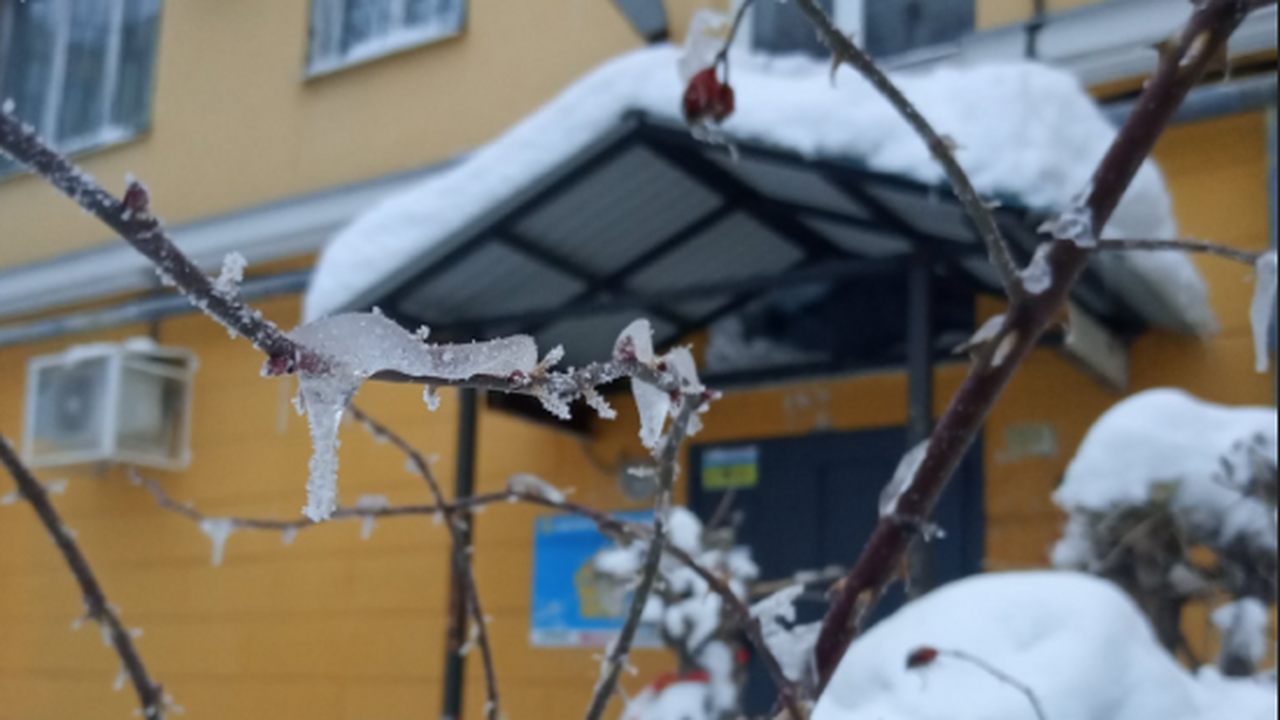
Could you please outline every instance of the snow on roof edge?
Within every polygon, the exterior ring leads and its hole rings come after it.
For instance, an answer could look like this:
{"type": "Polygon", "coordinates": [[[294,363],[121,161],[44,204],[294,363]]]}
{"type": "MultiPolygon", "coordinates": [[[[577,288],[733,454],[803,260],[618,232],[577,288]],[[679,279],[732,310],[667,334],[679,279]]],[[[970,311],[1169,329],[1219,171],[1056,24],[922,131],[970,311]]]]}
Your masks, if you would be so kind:
{"type": "MultiPolygon", "coordinates": [[[[307,321],[367,301],[373,290],[418,269],[472,224],[617,129],[629,112],[679,122],[680,83],[676,69],[678,49],[663,45],[630,52],[603,63],[512,128],[452,168],[386,199],[335,236],[322,253],[303,302],[307,321]]],[[[895,77],[904,91],[937,128],[959,142],[958,158],[983,194],[1018,198],[1029,207],[1054,209],[1068,206],[1087,182],[1116,132],[1073,75],[1031,62],[967,67],[945,67],[895,77]]],[[[828,63],[802,57],[734,56],[733,79],[739,107],[723,128],[735,140],[761,143],[810,157],[840,159],[923,183],[938,184],[945,179],[924,145],[870,85],[847,69],[838,72],[833,86],[828,63]]],[[[1183,256],[1146,253],[1127,256],[1129,266],[1161,289],[1161,303],[1201,334],[1210,334],[1216,325],[1204,281],[1192,263],[1183,256]]],[[[1177,236],[1171,201],[1158,168],[1148,160],[1107,228],[1108,236],[1166,238],[1177,236]]]]}

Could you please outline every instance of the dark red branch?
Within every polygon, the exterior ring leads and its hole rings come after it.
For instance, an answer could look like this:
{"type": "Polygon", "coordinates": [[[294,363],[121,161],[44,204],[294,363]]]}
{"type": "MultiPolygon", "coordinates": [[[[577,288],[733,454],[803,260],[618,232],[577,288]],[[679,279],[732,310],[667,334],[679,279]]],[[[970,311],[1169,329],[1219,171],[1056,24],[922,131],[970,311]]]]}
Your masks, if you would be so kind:
{"type": "MultiPolygon", "coordinates": [[[[859,632],[861,620],[897,574],[922,518],[929,517],[937,500],[1007,383],[1054,320],[1093,252],[1067,239],[1053,240],[1045,256],[1053,280],[1044,293],[1015,296],[998,339],[981,349],[973,368],[939,422],[914,481],[899,499],[895,515],[881,519],[863,552],[835,596],[816,648],[821,685],[829,683],[847,648],[859,632]],[[1001,349],[1000,362],[996,362],[997,348],[1001,349]]],[[[1097,169],[1085,203],[1096,232],[1104,227],[1132,180],[1186,96],[1213,61],[1254,3],[1243,0],[1207,0],[1198,5],[1174,48],[1165,54],[1132,113],[1097,169]]],[[[797,0],[803,9],[811,0],[797,0]]]]}
{"type": "Polygon", "coordinates": [[[136,691],[143,716],[149,720],[163,720],[165,708],[163,688],[151,679],[127,629],[122,624],[106,596],[89,563],[64,525],[49,499],[47,491],[21,461],[5,437],[0,434],[0,461],[16,482],[19,493],[34,509],[43,525],[54,541],[81,589],[86,617],[100,624],[119,657],[136,691]]]}

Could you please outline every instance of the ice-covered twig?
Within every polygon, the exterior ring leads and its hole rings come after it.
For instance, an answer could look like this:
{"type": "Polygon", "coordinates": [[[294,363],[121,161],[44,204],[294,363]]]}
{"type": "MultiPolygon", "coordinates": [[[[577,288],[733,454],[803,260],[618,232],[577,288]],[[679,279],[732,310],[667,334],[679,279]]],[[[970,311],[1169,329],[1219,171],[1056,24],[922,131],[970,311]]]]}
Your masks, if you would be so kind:
{"type": "Polygon", "coordinates": [[[953,151],[954,143],[940,135],[898,88],[876,65],[872,59],[848,36],[842,33],[815,0],[795,0],[795,4],[808,18],[817,30],[820,38],[831,50],[836,60],[845,62],[859,72],[882,94],[924,141],[932,155],[941,166],[956,196],[964,207],[986,247],[990,261],[1001,277],[1003,286],[1012,299],[1023,293],[1017,275],[1018,269],[989,205],[980,195],[956,159],[953,151]]]}
{"type": "MultiPolygon", "coordinates": [[[[973,366],[936,427],[913,484],[897,501],[897,516],[928,518],[936,501],[982,427],[989,412],[1018,368],[1057,319],[1077,280],[1099,248],[1069,240],[1050,240],[1042,258],[1050,283],[1041,293],[1029,294],[1016,284],[1016,269],[998,235],[990,234],[991,216],[976,193],[968,194],[961,178],[960,197],[975,220],[1010,293],[1011,304],[1002,327],[1001,341],[976,348],[973,366]]],[[[1185,28],[1164,54],[1135,107],[1096,170],[1081,206],[1094,228],[1104,228],[1137,173],[1190,90],[1198,83],[1249,11],[1276,0],[1206,0],[1197,4],[1185,28]]],[[[892,517],[881,519],[854,566],[834,595],[816,650],[821,686],[827,684],[859,630],[859,619],[871,609],[897,575],[917,530],[892,517]]],[[[838,57],[859,69],[905,113],[952,178],[963,176],[942,139],[927,127],[892,84],[850,40],[840,33],[813,0],[794,0],[838,57]]]]}
{"type": "Polygon", "coordinates": [[[961,650],[922,647],[911,652],[907,659],[908,669],[919,669],[928,667],[935,663],[938,657],[950,657],[971,664],[990,675],[997,680],[1013,688],[1026,697],[1039,720],[1049,720],[1038,697],[1030,687],[981,658],[961,650]]]}
{"type": "Polygon", "coordinates": [[[133,642],[133,635],[122,623],[115,608],[108,602],[104,591],[72,535],[68,532],[48,497],[48,492],[21,461],[6,438],[0,434],[0,460],[14,480],[22,496],[30,503],[61,553],[81,589],[86,618],[96,621],[102,628],[104,637],[115,650],[137,694],[142,714],[147,720],[164,720],[166,704],[163,688],[151,678],[133,642]]]}

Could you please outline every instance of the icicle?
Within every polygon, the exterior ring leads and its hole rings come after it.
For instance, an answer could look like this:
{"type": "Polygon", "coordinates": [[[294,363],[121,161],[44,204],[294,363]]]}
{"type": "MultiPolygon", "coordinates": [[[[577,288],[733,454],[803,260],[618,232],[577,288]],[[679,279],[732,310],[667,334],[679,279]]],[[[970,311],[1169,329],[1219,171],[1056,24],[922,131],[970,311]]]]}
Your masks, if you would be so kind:
{"type": "MultiPolygon", "coordinates": [[[[387,496],[372,494],[359,496],[354,506],[359,510],[374,512],[386,509],[391,505],[387,496]]],[[[361,540],[369,540],[376,525],[376,517],[370,514],[362,516],[361,540]]]]}
{"type": "Polygon", "coordinates": [[[1274,250],[1261,255],[1255,264],[1255,288],[1250,309],[1250,319],[1254,342],[1257,373],[1265,373],[1269,370],[1270,350],[1270,328],[1276,310],[1277,294],[1277,256],[1274,250]]]}
{"type": "Polygon", "coordinates": [[[429,411],[434,412],[439,409],[441,402],[437,387],[430,385],[425,385],[423,393],[423,399],[429,411]]]}
{"type": "Polygon", "coordinates": [[[122,666],[119,670],[116,676],[112,687],[113,691],[117,692],[121,691],[124,687],[128,678],[128,673],[125,667],[122,666]]]}
{"type": "Polygon", "coordinates": [[[296,538],[298,531],[298,527],[285,527],[281,533],[282,544],[286,546],[291,546],[296,538]]]}
{"type": "Polygon", "coordinates": [[[312,454],[309,464],[309,478],[306,486],[308,501],[302,512],[310,519],[317,522],[328,519],[337,505],[338,433],[344,410],[359,384],[358,380],[332,376],[315,376],[304,374],[299,376],[299,388],[308,421],[312,444],[312,454]]]}
{"type": "Polygon", "coordinates": [[[227,541],[235,528],[235,521],[230,518],[205,518],[198,523],[201,531],[209,537],[212,545],[212,553],[211,562],[214,567],[221,566],[227,541]]]}

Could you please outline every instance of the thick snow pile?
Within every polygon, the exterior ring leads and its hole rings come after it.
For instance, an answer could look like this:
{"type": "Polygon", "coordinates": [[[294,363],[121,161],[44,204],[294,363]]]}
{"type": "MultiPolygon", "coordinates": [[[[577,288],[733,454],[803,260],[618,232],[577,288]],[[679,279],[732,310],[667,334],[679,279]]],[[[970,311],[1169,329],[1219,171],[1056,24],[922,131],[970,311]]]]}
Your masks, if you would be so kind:
{"type": "Polygon", "coordinates": [[[1246,476],[1253,463],[1259,460],[1275,465],[1277,458],[1277,411],[1267,407],[1228,407],[1205,402],[1177,389],[1156,389],[1134,395],[1111,408],[1090,429],[1053,497],[1056,503],[1071,514],[1063,539],[1054,547],[1053,560],[1058,567],[1089,569],[1095,560],[1090,538],[1090,517],[1122,508],[1146,505],[1158,495],[1171,496],[1172,507],[1200,537],[1218,546],[1238,541],[1274,552],[1277,543],[1275,509],[1248,491],[1246,476]]]}
{"type": "MultiPolygon", "coordinates": [[[[677,68],[680,51],[667,45],[625,54],[598,67],[513,128],[454,167],[382,202],[338,235],[323,251],[305,300],[305,317],[312,319],[343,309],[433,246],[454,235],[615,128],[628,112],[639,111],[660,119],[679,121],[683,88],[677,68]]],[[[1072,75],[1037,64],[997,64],[900,75],[894,79],[925,116],[958,144],[958,158],[981,192],[1047,211],[1070,208],[1116,133],[1072,75]]],[[[731,59],[737,108],[722,127],[729,140],[756,142],[808,156],[845,160],[924,183],[942,183],[943,175],[918,137],[868,83],[843,66],[836,74],[834,88],[829,62],[793,57],[770,58],[743,54],[731,59]]],[[[1182,254],[1140,253],[1126,257],[1136,270],[1150,276],[1167,303],[1197,328],[1208,330],[1215,325],[1203,280],[1182,254]]],[[[1176,235],[1170,200],[1158,168],[1147,162],[1104,233],[1108,237],[1170,238],[1176,235]]]]}
{"type": "Polygon", "coordinates": [[[944,653],[955,650],[979,659],[1034,691],[1049,720],[1254,720],[1276,717],[1276,686],[1255,680],[1228,680],[1211,671],[1196,677],[1184,671],[1156,640],[1143,615],[1121,590],[1105,580],[1070,572],[1029,572],[978,576],[948,585],[910,604],[875,627],[852,645],[814,711],[813,720],[987,720],[1034,720],[1036,714],[1026,695],[977,666],[944,653]],[[907,657],[924,646],[944,652],[926,667],[907,668],[907,657]]]}

